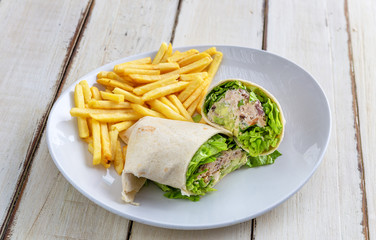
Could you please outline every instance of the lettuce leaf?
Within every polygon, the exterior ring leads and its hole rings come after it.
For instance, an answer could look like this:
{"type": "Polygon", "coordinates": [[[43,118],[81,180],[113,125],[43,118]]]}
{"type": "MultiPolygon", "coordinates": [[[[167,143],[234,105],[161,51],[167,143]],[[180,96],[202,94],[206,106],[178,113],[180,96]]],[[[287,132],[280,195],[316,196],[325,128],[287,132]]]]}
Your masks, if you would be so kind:
{"type": "Polygon", "coordinates": [[[250,168],[254,167],[267,165],[269,164],[273,164],[275,161],[275,159],[282,155],[279,151],[275,150],[274,152],[268,155],[258,156],[256,157],[248,156],[246,166],[250,167],[250,168]]]}

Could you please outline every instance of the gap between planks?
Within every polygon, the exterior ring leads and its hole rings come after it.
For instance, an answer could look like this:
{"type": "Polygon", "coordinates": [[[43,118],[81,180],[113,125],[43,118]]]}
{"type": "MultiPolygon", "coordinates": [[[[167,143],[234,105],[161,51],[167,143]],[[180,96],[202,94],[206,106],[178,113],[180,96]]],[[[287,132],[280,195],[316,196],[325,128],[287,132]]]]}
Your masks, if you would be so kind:
{"type": "Polygon", "coordinates": [[[41,137],[44,131],[49,114],[53,105],[57,98],[60,94],[62,85],[63,85],[69,64],[73,56],[85,25],[92,9],[94,0],[90,0],[86,8],[82,13],[78,24],[74,34],[68,47],[66,55],[64,59],[64,64],[61,71],[59,79],[54,96],[51,102],[46,110],[42,116],[38,124],[34,135],[28,147],[27,153],[23,164],[22,169],[20,176],[17,181],[17,186],[15,190],[7,213],[4,221],[0,229],[0,239],[6,239],[10,238],[9,226],[11,225],[14,219],[14,215],[17,210],[24,189],[28,179],[29,173],[35,153],[39,147],[41,137]]]}
{"type": "Polygon", "coordinates": [[[354,64],[352,44],[351,31],[348,4],[348,0],[344,0],[344,9],[346,21],[346,27],[348,38],[348,52],[350,67],[350,72],[352,93],[353,101],[354,121],[354,125],[355,129],[357,146],[358,158],[357,157],[358,163],[358,168],[360,176],[361,181],[360,186],[362,194],[362,207],[363,219],[361,223],[363,227],[363,234],[366,240],[370,239],[369,238],[368,214],[365,181],[364,164],[362,148],[360,127],[358,99],[357,94],[356,78],[354,70],[354,64]]]}

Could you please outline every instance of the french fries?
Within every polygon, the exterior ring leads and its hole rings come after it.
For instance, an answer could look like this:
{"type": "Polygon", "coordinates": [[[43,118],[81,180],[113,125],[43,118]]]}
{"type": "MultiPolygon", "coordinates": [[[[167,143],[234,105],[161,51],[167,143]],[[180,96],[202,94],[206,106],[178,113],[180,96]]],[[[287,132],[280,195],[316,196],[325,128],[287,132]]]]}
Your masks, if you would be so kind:
{"type": "Polygon", "coordinates": [[[145,116],[149,116],[184,121],[193,121],[192,117],[200,113],[203,100],[208,88],[216,73],[224,55],[213,47],[200,52],[194,48],[183,52],[174,51],[171,44],[162,43],[154,58],[148,57],[115,65],[112,71],[102,71],[97,74],[96,85],[90,87],[86,80],[82,80],[75,86],[74,95],[75,106],[71,108],[70,113],[72,117],[77,117],[78,134],[82,140],[88,144],[88,150],[93,156],[92,161],[93,165],[103,165],[106,169],[113,165],[116,172],[120,175],[124,169],[128,141],[126,131],[139,119],[145,116]]]}

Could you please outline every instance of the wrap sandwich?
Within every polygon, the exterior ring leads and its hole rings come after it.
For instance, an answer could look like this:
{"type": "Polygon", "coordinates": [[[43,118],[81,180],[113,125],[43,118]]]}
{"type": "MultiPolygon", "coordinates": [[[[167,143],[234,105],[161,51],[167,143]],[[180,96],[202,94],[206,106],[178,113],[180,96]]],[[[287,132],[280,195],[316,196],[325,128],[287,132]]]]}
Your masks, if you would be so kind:
{"type": "Polygon", "coordinates": [[[196,201],[203,195],[213,190],[214,185],[226,175],[231,172],[246,164],[247,160],[247,153],[238,147],[232,137],[224,134],[224,131],[204,124],[150,117],[144,117],[126,131],[127,144],[128,144],[124,169],[122,175],[123,189],[122,196],[123,200],[128,203],[134,203],[135,196],[147,179],[153,181],[165,192],[165,196],[169,198],[181,198],[196,201]]]}
{"type": "Polygon", "coordinates": [[[262,87],[247,81],[236,79],[229,79],[220,82],[212,88],[208,92],[204,99],[201,113],[204,120],[211,125],[233,135],[236,142],[253,157],[264,156],[272,153],[277,149],[283,138],[285,121],[280,105],[274,96],[262,87]]]}

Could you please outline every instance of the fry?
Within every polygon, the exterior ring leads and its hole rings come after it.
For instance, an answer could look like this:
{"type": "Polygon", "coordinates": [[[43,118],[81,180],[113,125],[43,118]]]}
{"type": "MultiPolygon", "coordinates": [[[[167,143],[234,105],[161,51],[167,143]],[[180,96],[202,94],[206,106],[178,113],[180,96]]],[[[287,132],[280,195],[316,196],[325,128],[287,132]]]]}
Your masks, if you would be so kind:
{"type": "Polygon", "coordinates": [[[179,61],[178,62],[179,66],[182,67],[183,67],[199,60],[206,57],[210,57],[211,56],[207,53],[203,52],[204,53],[199,53],[191,55],[182,59],[179,61]]]}
{"type": "Polygon", "coordinates": [[[212,47],[208,49],[203,52],[207,53],[212,56],[213,55],[217,52],[216,49],[216,47],[212,47]]]}
{"type": "Polygon", "coordinates": [[[133,91],[133,87],[128,84],[127,83],[116,80],[104,78],[100,78],[102,79],[97,79],[97,82],[105,86],[109,86],[115,88],[120,88],[129,91],[133,91]]]}
{"type": "Polygon", "coordinates": [[[150,57],[146,57],[146,58],[139,59],[123,63],[119,64],[114,66],[114,70],[116,68],[122,68],[128,65],[129,64],[148,64],[152,63],[152,61],[150,57]]]}
{"type": "Polygon", "coordinates": [[[98,109],[82,108],[78,108],[74,107],[76,108],[71,108],[70,112],[71,116],[76,117],[81,117],[86,118],[90,117],[90,114],[110,114],[125,113],[134,112],[133,110],[123,109],[98,109]]]}
{"type": "Polygon", "coordinates": [[[143,116],[139,114],[135,112],[136,113],[122,113],[104,114],[98,114],[100,113],[94,114],[90,114],[90,117],[100,122],[112,123],[117,122],[132,120],[137,120],[143,116]]]}
{"type": "Polygon", "coordinates": [[[130,127],[136,122],[134,121],[126,121],[118,123],[112,125],[110,129],[111,129],[111,131],[117,130],[119,132],[126,130],[130,127]]]}
{"type": "Polygon", "coordinates": [[[133,92],[138,95],[141,95],[156,88],[157,88],[168,85],[173,83],[177,83],[176,79],[180,76],[177,74],[176,74],[163,80],[158,81],[144,85],[134,88],[133,92]]]}
{"type": "Polygon", "coordinates": [[[191,116],[193,115],[199,103],[200,99],[201,98],[196,98],[196,101],[195,99],[189,107],[188,107],[187,111],[190,115],[191,116]]]}
{"type": "Polygon", "coordinates": [[[121,72],[125,75],[134,74],[151,75],[158,75],[160,74],[160,70],[154,70],[142,69],[134,68],[130,68],[126,67],[128,68],[123,68],[121,72]]]}
{"type": "Polygon", "coordinates": [[[200,77],[199,77],[195,80],[190,82],[188,86],[178,95],[178,99],[182,102],[183,102],[190,96],[191,96],[194,91],[203,83],[203,79],[200,77]]]}
{"type": "Polygon", "coordinates": [[[210,66],[209,65],[208,73],[208,77],[207,81],[209,81],[210,82],[206,85],[209,86],[217,71],[222,60],[223,56],[222,52],[216,52],[216,54],[215,54],[212,62],[210,66]]]}
{"type": "MultiPolygon", "coordinates": [[[[87,123],[86,118],[80,117],[77,118],[77,122],[79,137],[81,138],[85,138],[89,137],[89,129],[87,123]]],[[[81,85],[79,84],[78,83],[75,87],[74,94],[75,106],[80,108],[84,108],[85,105],[84,100],[83,90],[81,85]]]]}
{"type": "MultiPolygon", "coordinates": [[[[152,70],[160,70],[160,73],[164,72],[168,72],[174,70],[179,69],[180,67],[178,63],[160,63],[156,64],[130,64],[126,66],[127,67],[122,69],[135,69],[152,70]]],[[[141,74],[143,73],[138,73],[141,74]]]]}
{"type": "Polygon", "coordinates": [[[163,75],[170,75],[178,73],[179,74],[190,73],[195,71],[195,70],[204,68],[209,65],[212,61],[213,59],[210,57],[206,57],[204,58],[199,60],[183,67],[174,71],[168,73],[163,75]]]}
{"type": "Polygon", "coordinates": [[[160,47],[159,50],[156,55],[154,59],[153,60],[152,64],[156,64],[160,62],[164,55],[168,47],[166,43],[164,42],[163,42],[160,47]]]}
{"type": "Polygon", "coordinates": [[[134,94],[119,88],[115,88],[113,91],[114,93],[123,95],[125,100],[142,105],[143,103],[143,101],[141,97],[134,95],[134,94]]]}
{"type": "Polygon", "coordinates": [[[209,81],[205,80],[202,85],[201,85],[186,99],[183,104],[185,108],[188,108],[198,97],[199,99],[199,97],[202,92],[206,87],[208,82],[209,81]]]}
{"type": "Polygon", "coordinates": [[[163,57],[160,62],[163,63],[167,62],[168,56],[169,58],[172,54],[172,50],[173,51],[171,43],[169,43],[168,47],[163,57]]]}
{"type": "Polygon", "coordinates": [[[200,78],[204,79],[208,77],[208,73],[206,72],[200,72],[196,73],[182,74],[180,76],[180,80],[183,81],[191,81],[195,80],[199,77],[202,77],[200,78]]]}
{"type": "Polygon", "coordinates": [[[163,118],[167,118],[162,114],[160,113],[143,106],[142,106],[138,104],[131,104],[133,110],[144,116],[149,116],[163,118]]]}
{"type": "Polygon", "coordinates": [[[110,142],[111,152],[111,159],[109,160],[114,160],[116,155],[116,143],[117,145],[119,131],[115,129],[114,130],[110,130],[109,133],[110,142]]]}
{"type": "Polygon", "coordinates": [[[115,152],[114,163],[114,167],[116,171],[120,176],[123,170],[124,166],[124,164],[123,155],[121,147],[120,142],[118,139],[116,142],[115,152]]]}
{"type": "MultiPolygon", "coordinates": [[[[88,104],[88,106],[91,108],[104,109],[124,109],[131,108],[130,104],[129,102],[121,102],[117,103],[109,101],[97,100],[90,100],[88,104]]],[[[123,100],[124,101],[124,97],[123,100]]]]}
{"type": "Polygon", "coordinates": [[[78,83],[82,86],[82,87],[85,103],[86,103],[91,99],[92,95],[91,90],[90,92],[90,88],[86,80],[83,80],[78,83]]]}
{"type": "Polygon", "coordinates": [[[100,123],[94,119],[92,121],[93,143],[93,165],[96,165],[100,163],[101,161],[102,156],[101,155],[101,144],[100,127],[100,123]]]}
{"type": "Polygon", "coordinates": [[[158,99],[160,100],[160,101],[168,106],[173,110],[178,113],[179,113],[179,111],[173,103],[171,103],[165,96],[158,99]]]}
{"type": "Polygon", "coordinates": [[[185,117],[188,120],[193,122],[193,120],[191,116],[187,111],[176,95],[172,94],[166,97],[178,108],[178,109],[181,115],[185,117]]]}
{"type": "Polygon", "coordinates": [[[124,96],[119,94],[115,94],[101,91],[100,93],[102,98],[106,100],[110,100],[110,101],[118,103],[123,102],[124,102],[124,96]]]}
{"type": "Polygon", "coordinates": [[[97,74],[97,79],[106,78],[120,81],[124,81],[125,80],[114,72],[108,71],[102,71],[97,74]]]}
{"type": "Polygon", "coordinates": [[[96,100],[100,100],[102,99],[99,92],[98,88],[93,86],[93,87],[90,88],[92,94],[92,98],[96,100]]]}
{"type": "Polygon", "coordinates": [[[148,103],[152,108],[161,113],[170,119],[176,120],[187,121],[184,117],[174,111],[166,105],[158,100],[151,100],[153,101],[149,101],[148,103]]]}
{"type": "Polygon", "coordinates": [[[188,57],[199,52],[199,51],[195,49],[192,49],[188,50],[184,52],[179,52],[175,54],[174,53],[171,57],[167,58],[167,61],[170,62],[177,62],[184,58],[188,57]]]}
{"type": "Polygon", "coordinates": [[[182,90],[190,83],[186,82],[179,82],[177,83],[176,83],[158,88],[152,90],[146,93],[142,96],[142,100],[144,101],[148,101],[159,98],[163,96],[169,95],[169,94],[181,91],[182,90]]]}
{"type": "Polygon", "coordinates": [[[163,80],[169,78],[174,75],[179,74],[178,69],[177,70],[161,75],[147,75],[133,74],[129,75],[132,79],[134,82],[141,83],[150,83],[163,80]]]}
{"type": "Polygon", "coordinates": [[[112,158],[110,145],[110,141],[108,129],[107,123],[100,123],[101,138],[102,154],[102,155],[105,160],[109,160],[112,158]]]}

